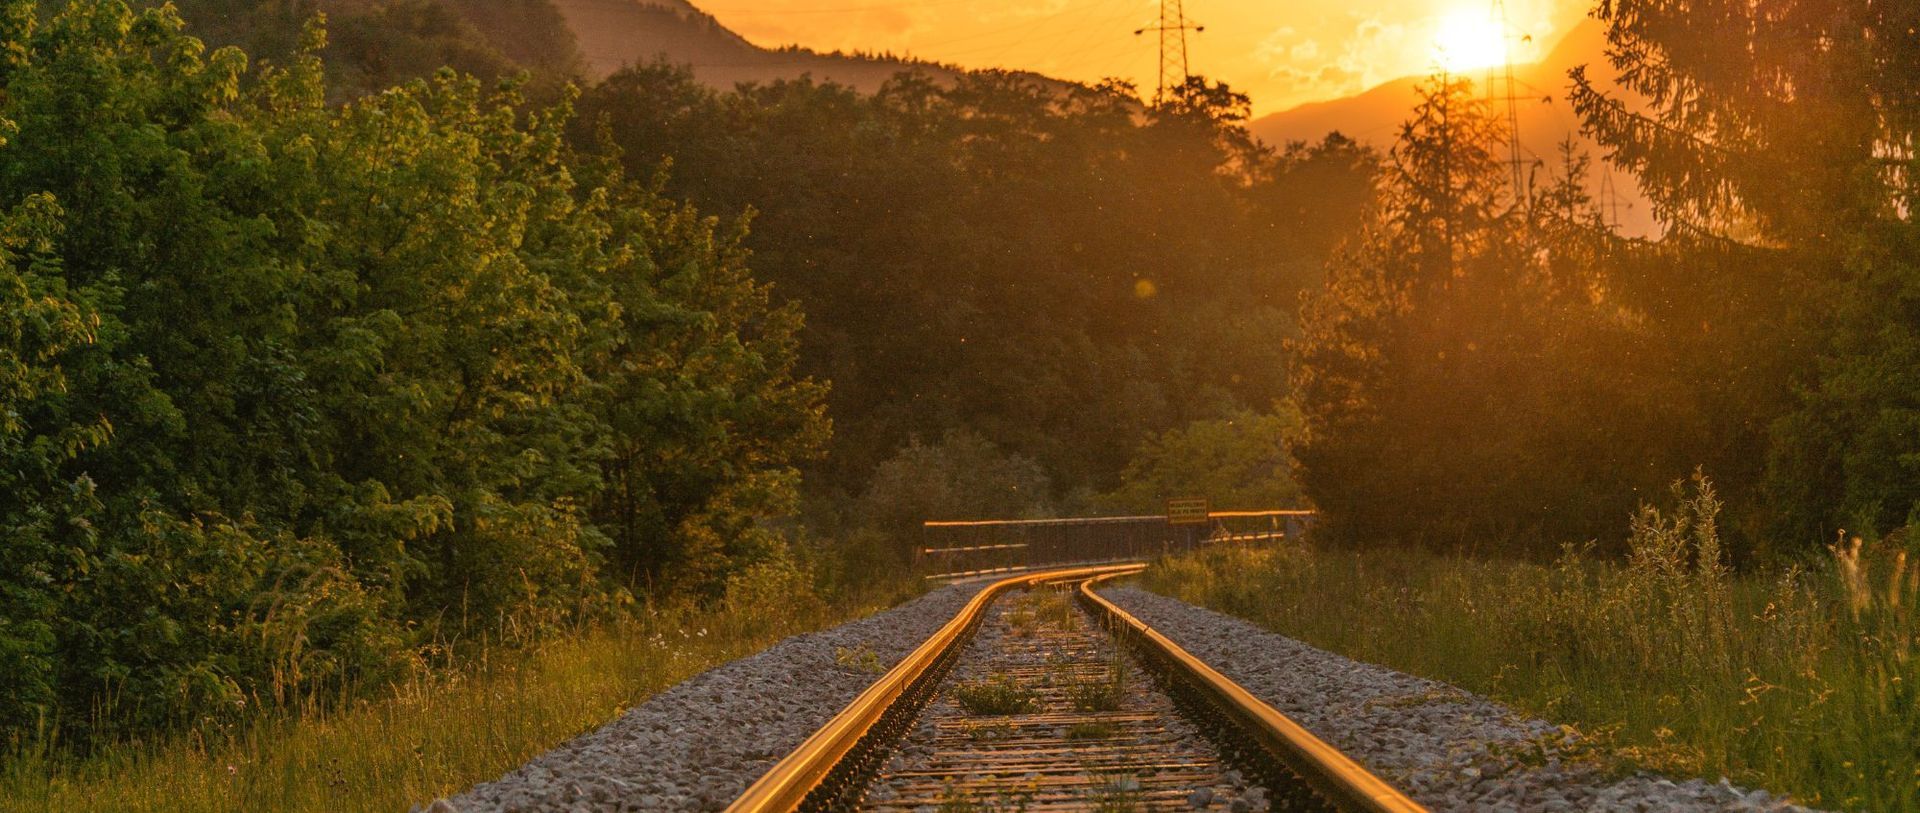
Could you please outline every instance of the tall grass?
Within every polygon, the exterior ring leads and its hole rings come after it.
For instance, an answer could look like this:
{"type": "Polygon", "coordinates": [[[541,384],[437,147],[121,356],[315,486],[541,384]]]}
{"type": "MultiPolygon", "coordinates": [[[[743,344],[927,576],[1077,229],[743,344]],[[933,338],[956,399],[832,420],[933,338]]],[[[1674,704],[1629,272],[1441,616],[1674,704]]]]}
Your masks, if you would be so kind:
{"type": "Polygon", "coordinates": [[[1920,569],[1909,564],[1905,537],[1838,545],[1817,569],[1734,575],[1723,563],[1715,520],[1719,507],[1709,483],[1697,478],[1668,511],[1644,507],[1634,519],[1627,562],[1600,562],[1571,547],[1552,567],[1406,552],[1335,550],[1296,545],[1273,549],[1222,549],[1162,562],[1145,575],[1147,587],[1256,622],[1330,650],[1485,693],[1553,721],[1570,724],[1621,763],[1677,774],[1733,778],[1823,806],[1868,810],[1920,809],[1920,667],[1914,653],[1920,630],[1920,569]]]}
{"type": "Polygon", "coordinates": [[[263,710],[249,723],[225,734],[188,733],[153,744],[129,743],[104,748],[83,760],[65,756],[48,740],[22,745],[0,767],[0,811],[292,811],[403,810],[496,777],[564,740],[603,724],[646,697],[707,668],[751,653],[788,634],[819,628],[879,609],[906,595],[903,584],[832,602],[814,598],[789,570],[772,569],[738,580],[718,607],[643,610],[629,621],[579,631],[529,647],[482,652],[469,667],[440,675],[418,677],[362,700],[326,710],[263,710]]]}

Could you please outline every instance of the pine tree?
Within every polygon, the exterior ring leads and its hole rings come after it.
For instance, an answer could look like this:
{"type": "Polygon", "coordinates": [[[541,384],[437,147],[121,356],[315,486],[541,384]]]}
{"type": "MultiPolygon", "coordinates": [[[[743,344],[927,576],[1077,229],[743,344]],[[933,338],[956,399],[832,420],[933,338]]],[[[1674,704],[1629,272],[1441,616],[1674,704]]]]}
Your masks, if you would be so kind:
{"type": "Polygon", "coordinates": [[[1385,164],[1378,212],[1364,234],[1331,263],[1327,284],[1303,307],[1301,339],[1294,343],[1293,387],[1305,420],[1305,432],[1294,450],[1306,494],[1327,516],[1330,531],[1353,540],[1385,541],[1418,533],[1418,518],[1452,497],[1435,490],[1432,467],[1457,450],[1444,440],[1473,409],[1466,401],[1473,395],[1457,386],[1479,349],[1468,308],[1472,290],[1496,283],[1499,257],[1507,252],[1501,166],[1491,150],[1498,143],[1496,125],[1465,81],[1440,76],[1430,81],[1385,164]]]}
{"type": "Polygon", "coordinates": [[[1439,77],[1427,84],[1385,167],[1378,208],[1365,232],[1330,266],[1328,283],[1303,308],[1301,338],[1292,345],[1295,395],[1305,419],[1305,432],[1293,443],[1303,489],[1328,520],[1326,531],[1355,544],[1420,543],[1439,546],[1554,545],[1564,536],[1597,537],[1627,512],[1639,472],[1613,465],[1634,452],[1608,435],[1611,429],[1643,420],[1641,405],[1611,401],[1621,364],[1605,357],[1627,337],[1608,289],[1612,244],[1584,190],[1585,158],[1568,149],[1556,176],[1528,194],[1530,206],[1519,206],[1500,153],[1506,134],[1466,83],[1439,77]]]}

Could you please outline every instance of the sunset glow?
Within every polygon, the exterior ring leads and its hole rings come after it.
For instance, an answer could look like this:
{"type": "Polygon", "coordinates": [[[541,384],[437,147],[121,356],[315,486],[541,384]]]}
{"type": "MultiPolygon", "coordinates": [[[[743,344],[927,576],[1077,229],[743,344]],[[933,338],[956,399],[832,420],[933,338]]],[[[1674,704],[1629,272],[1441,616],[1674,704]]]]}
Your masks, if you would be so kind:
{"type": "Polygon", "coordinates": [[[1441,21],[1434,39],[1433,57],[1436,63],[1447,70],[1458,72],[1491,66],[1503,62],[1507,56],[1500,23],[1492,18],[1484,9],[1460,9],[1448,13],[1441,21]]]}
{"type": "MultiPolygon", "coordinates": [[[[730,29],[765,48],[796,44],[820,50],[862,50],[888,52],[973,68],[1015,68],[1088,83],[1117,75],[1151,90],[1159,70],[1155,42],[1130,32],[1157,19],[1158,4],[1142,0],[871,0],[842,4],[808,0],[710,0],[695,3],[730,29]],[[858,10],[825,14],[822,8],[858,10]]],[[[1256,115],[1354,94],[1396,78],[1421,75],[1441,64],[1458,71],[1499,62],[1499,37],[1489,23],[1488,0],[1352,0],[1339,4],[1282,6],[1263,0],[1187,0],[1184,13],[1207,31],[1191,36],[1188,53],[1193,70],[1251,93],[1256,115]],[[1438,61],[1437,46],[1446,45],[1448,62],[1438,61]]],[[[1577,0],[1509,0],[1505,3],[1516,63],[1539,59],[1583,18],[1587,5],[1577,0]]]]}

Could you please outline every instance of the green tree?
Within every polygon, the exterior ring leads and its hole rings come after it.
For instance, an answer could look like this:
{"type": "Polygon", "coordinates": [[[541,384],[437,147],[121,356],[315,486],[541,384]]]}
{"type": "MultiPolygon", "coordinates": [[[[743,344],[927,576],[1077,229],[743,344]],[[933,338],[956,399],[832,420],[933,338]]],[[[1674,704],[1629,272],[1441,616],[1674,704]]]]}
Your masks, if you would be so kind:
{"type": "Polygon", "coordinates": [[[31,731],[41,719],[57,719],[70,742],[225,719],[253,700],[305,701],[421,666],[415,646],[506,626],[534,632],[620,604],[631,580],[612,563],[648,562],[653,590],[713,591],[755,556],[778,554],[763,522],[792,508],[797,464],[823,441],[822,387],[793,376],[797,311],[771,307],[730,233],[565,143],[569,107],[531,107],[510,82],[491,92],[453,70],[338,107],[327,103],[321,30],[309,26],[295,59],[251,75],[238,49],[205,50],[169,8],[134,11],[117,0],[84,0],[48,17],[27,0],[4,4],[0,171],[0,415],[0,528],[9,542],[0,552],[0,731],[31,731]],[[622,499],[653,507],[665,519],[637,531],[618,522],[622,499]]]}
{"type": "Polygon", "coordinates": [[[1506,136],[1465,82],[1442,76],[1429,82],[1386,163],[1379,207],[1357,242],[1338,254],[1325,285],[1302,308],[1302,336],[1294,345],[1293,378],[1305,425],[1292,444],[1305,494],[1326,516],[1325,532],[1357,544],[1413,543],[1437,546],[1552,551],[1561,538],[1603,536],[1632,505],[1636,491],[1667,476],[1647,469],[1668,456],[1648,451],[1668,439],[1641,432],[1665,413],[1657,394],[1636,391],[1646,377],[1632,313],[1611,292],[1618,241],[1607,235],[1582,187],[1586,160],[1568,148],[1556,177],[1517,199],[1498,151],[1506,136]]]}
{"type": "Polygon", "coordinates": [[[1247,99],[1221,84],[1197,80],[1145,116],[1135,90],[1121,83],[1065,87],[1002,71],[968,73],[950,84],[904,73],[872,96],[809,81],[781,82],[718,93],[699,86],[681,69],[648,64],[618,73],[583,95],[576,143],[612,139],[637,176],[671,165],[665,189],[708,211],[755,211],[745,246],[781,301],[799,302],[809,315],[800,337],[800,372],[833,381],[829,404],[838,429],[826,460],[809,473],[815,491],[849,498],[911,438],[938,438],[961,428],[1042,465],[1059,493],[1111,489],[1137,444],[1151,433],[1273,402],[1285,394],[1280,347],[1292,328],[1293,294],[1318,278],[1318,255],[1332,242],[1326,230],[1352,222],[1368,196],[1369,153],[1347,142],[1277,153],[1253,142],[1244,129],[1247,99]]]}
{"type": "Polygon", "coordinates": [[[1721,375],[1736,381],[1723,397],[1727,433],[1758,450],[1772,421],[1766,492],[1750,498],[1776,519],[1773,536],[1789,551],[1829,539],[1835,527],[1878,533],[1910,522],[1920,495],[1914,485],[1914,403],[1906,373],[1913,357],[1915,150],[1920,120],[1920,76],[1912,69],[1920,11],[1908,4],[1821,0],[1776,8],[1715,0],[1608,0],[1595,13],[1609,25],[1610,54],[1627,88],[1648,101],[1648,112],[1638,115],[1575,72],[1574,103],[1597,138],[1620,162],[1637,173],[1662,219],[1689,250],[1653,276],[1652,300],[1690,302],[1692,282],[1708,270],[1706,300],[1727,305],[1677,324],[1715,327],[1739,343],[1741,351],[1720,356],[1721,375]],[[1798,391],[1797,403],[1779,396],[1798,391]]]}
{"type": "Polygon", "coordinates": [[[1298,507],[1302,495],[1293,479],[1293,462],[1285,447],[1289,436],[1299,431],[1300,415],[1289,403],[1274,413],[1240,412],[1226,418],[1198,421],[1160,434],[1143,443],[1122,474],[1121,487],[1098,500],[1105,508],[1147,515],[1164,511],[1168,499],[1195,496],[1207,497],[1217,510],[1254,510],[1298,507]]]}
{"type": "Polygon", "coordinates": [[[1386,161],[1379,211],[1359,242],[1334,260],[1325,286],[1302,309],[1302,336],[1295,345],[1294,385],[1306,426],[1293,448],[1306,494],[1327,517],[1329,529],[1349,539],[1377,542],[1462,530],[1437,530],[1438,511],[1487,503],[1487,494],[1461,494],[1461,490],[1490,487],[1484,459],[1500,454],[1483,431],[1488,391],[1469,380],[1497,372],[1499,348],[1484,344],[1503,315],[1483,309],[1511,306],[1514,300],[1482,295],[1514,282],[1515,230],[1507,226],[1500,163],[1491,151],[1500,139],[1494,122],[1464,80],[1440,77],[1430,82],[1386,161]],[[1476,473],[1463,481],[1453,479],[1462,468],[1476,473]]]}
{"type": "Polygon", "coordinates": [[[916,438],[877,468],[865,493],[857,501],[856,510],[866,525],[893,534],[897,540],[917,539],[920,523],[930,520],[1015,519],[1044,518],[1053,514],[1049,480],[1041,466],[1034,460],[998,448],[977,434],[955,429],[936,444],[924,444],[916,438]]]}
{"type": "Polygon", "coordinates": [[[69,419],[65,399],[70,381],[62,366],[73,363],[96,339],[100,316],[65,287],[49,244],[59,230],[60,211],[50,197],[41,195],[22,200],[0,223],[0,534],[6,541],[0,548],[0,730],[31,725],[52,717],[58,707],[57,648],[66,599],[61,585],[72,576],[74,543],[88,547],[87,518],[95,509],[91,482],[63,478],[61,467],[77,455],[106,441],[112,428],[100,417],[69,419]]]}

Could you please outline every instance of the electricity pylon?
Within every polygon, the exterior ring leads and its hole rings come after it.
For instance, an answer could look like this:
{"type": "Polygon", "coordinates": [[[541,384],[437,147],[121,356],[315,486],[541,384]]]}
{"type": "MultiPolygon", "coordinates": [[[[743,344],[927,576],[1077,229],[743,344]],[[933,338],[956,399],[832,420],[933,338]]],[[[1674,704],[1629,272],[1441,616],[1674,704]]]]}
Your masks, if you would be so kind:
{"type": "MultiPolygon", "coordinates": [[[[1488,89],[1490,100],[1504,103],[1504,114],[1508,137],[1510,178],[1515,204],[1524,213],[1530,206],[1525,161],[1518,122],[1519,88],[1514,76],[1513,63],[1513,34],[1507,14],[1504,0],[1492,0],[1491,16],[1493,23],[1499,27],[1503,56],[1500,62],[1489,68],[1488,89]]],[[[1526,36],[1523,41],[1532,39],[1526,36]]]]}
{"type": "Polygon", "coordinates": [[[1198,33],[1204,30],[1204,26],[1194,24],[1184,16],[1182,0],[1160,0],[1160,19],[1157,25],[1147,26],[1135,30],[1136,37],[1150,31],[1157,32],[1159,39],[1159,80],[1154,99],[1156,104],[1163,103],[1169,90],[1184,84],[1188,78],[1187,31],[1198,33]]]}

